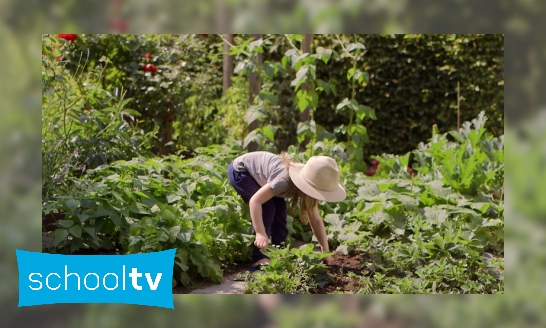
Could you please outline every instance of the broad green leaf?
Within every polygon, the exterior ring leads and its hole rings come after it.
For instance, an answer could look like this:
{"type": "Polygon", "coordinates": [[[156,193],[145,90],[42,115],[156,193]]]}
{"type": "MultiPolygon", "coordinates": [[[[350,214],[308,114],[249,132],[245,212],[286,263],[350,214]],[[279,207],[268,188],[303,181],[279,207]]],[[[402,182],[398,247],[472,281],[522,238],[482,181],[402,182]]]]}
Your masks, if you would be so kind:
{"type": "Polygon", "coordinates": [[[247,147],[251,142],[255,142],[260,145],[263,144],[263,135],[258,132],[262,131],[258,129],[256,130],[254,130],[247,134],[247,135],[244,140],[243,144],[243,148],[247,148],[247,147]]]}
{"type": "Polygon", "coordinates": [[[296,57],[292,57],[293,61],[292,66],[294,69],[298,70],[303,63],[308,62],[307,60],[303,60],[309,56],[309,53],[304,53],[296,57]]]}
{"type": "Polygon", "coordinates": [[[70,209],[71,213],[75,213],[75,212],[77,208],[80,204],[81,203],[77,200],[73,199],[68,199],[65,204],[70,209]]]}
{"type": "Polygon", "coordinates": [[[133,236],[129,236],[129,241],[130,241],[128,246],[130,247],[135,245],[139,242],[142,241],[142,238],[133,236]]]}
{"type": "Polygon", "coordinates": [[[289,60],[290,62],[290,57],[286,57],[286,56],[282,58],[281,63],[284,70],[286,73],[286,68],[288,64],[289,60]]]}
{"type": "Polygon", "coordinates": [[[325,64],[327,64],[330,59],[332,54],[332,50],[321,47],[317,47],[316,53],[320,55],[325,64]]]}
{"type": "Polygon", "coordinates": [[[302,122],[298,123],[297,132],[298,136],[300,134],[306,133],[304,132],[308,131],[314,134],[316,133],[316,125],[315,121],[308,121],[306,122],[302,122]]]}
{"type": "Polygon", "coordinates": [[[131,191],[135,194],[145,198],[150,198],[149,196],[144,193],[140,191],[131,191]]]}
{"type": "Polygon", "coordinates": [[[440,237],[439,235],[434,238],[434,242],[440,249],[444,249],[445,245],[445,242],[441,235],[440,237]]]}
{"type": "Polygon", "coordinates": [[[276,104],[277,106],[277,98],[273,95],[269,93],[264,92],[260,92],[258,95],[258,96],[263,102],[268,103],[275,106],[276,104]]]}
{"type": "Polygon", "coordinates": [[[185,199],[185,202],[188,207],[192,208],[196,206],[196,202],[191,199],[185,199]]]}
{"type": "Polygon", "coordinates": [[[348,246],[346,245],[341,245],[337,247],[336,252],[339,252],[345,255],[348,255],[348,246]]]}
{"type": "Polygon", "coordinates": [[[81,223],[85,223],[89,218],[89,215],[84,213],[76,215],[81,223]]]}
{"type": "Polygon", "coordinates": [[[170,240],[170,236],[166,233],[165,232],[161,232],[161,233],[157,240],[160,242],[166,242],[170,240]]]}
{"type": "Polygon", "coordinates": [[[367,106],[363,105],[358,105],[358,107],[356,111],[357,115],[359,115],[359,119],[363,120],[362,119],[366,116],[369,116],[371,119],[376,120],[377,118],[373,109],[367,106]]]}
{"type": "Polygon", "coordinates": [[[367,72],[363,72],[359,70],[356,70],[355,74],[354,72],[354,79],[355,79],[361,84],[363,84],[363,82],[369,83],[369,75],[367,72]]]}
{"type": "Polygon", "coordinates": [[[355,68],[350,68],[347,72],[347,80],[352,80],[350,79],[354,76],[355,72],[355,68]]]}
{"type": "Polygon", "coordinates": [[[346,98],[336,106],[336,112],[347,106],[351,103],[349,99],[347,98],[346,98]]]}
{"type": "Polygon", "coordinates": [[[83,208],[92,208],[96,206],[97,204],[97,202],[95,200],[85,199],[81,201],[80,206],[83,208]]]}
{"type": "Polygon", "coordinates": [[[124,202],[124,200],[121,195],[117,192],[116,191],[112,191],[112,195],[117,199],[122,202],[124,202]]]}
{"type": "Polygon", "coordinates": [[[373,213],[370,217],[370,221],[374,224],[378,225],[384,222],[388,222],[391,219],[389,214],[384,212],[385,211],[379,211],[381,212],[373,213]]]}
{"type": "Polygon", "coordinates": [[[358,193],[359,199],[368,199],[379,195],[381,192],[378,185],[374,183],[367,183],[367,184],[358,188],[358,193]]]}
{"type": "Polygon", "coordinates": [[[156,213],[160,211],[160,209],[158,205],[156,204],[154,204],[150,209],[151,213],[156,213]]]}
{"type": "Polygon", "coordinates": [[[317,85],[317,90],[326,92],[326,94],[330,94],[331,90],[330,84],[320,79],[317,80],[318,87],[317,85]]]}
{"type": "Polygon", "coordinates": [[[430,207],[426,207],[425,209],[424,207],[424,215],[427,221],[438,225],[439,227],[449,216],[449,215],[446,210],[440,209],[435,209],[430,207]]]}
{"type": "Polygon", "coordinates": [[[189,267],[188,266],[181,263],[177,260],[175,260],[175,264],[183,271],[185,271],[189,270],[189,267]]]}
{"type": "Polygon", "coordinates": [[[339,217],[339,214],[326,214],[328,215],[324,216],[324,221],[330,225],[335,226],[341,226],[341,222],[342,222],[339,217]]]}
{"type": "Polygon", "coordinates": [[[419,204],[419,200],[416,198],[409,196],[400,194],[400,195],[397,196],[397,200],[402,204],[406,206],[413,207],[418,206],[419,204]]]}
{"type": "Polygon", "coordinates": [[[70,244],[71,252],[73,253],[79,249],[83,246],[83,242],[82,239],[78,238],[73,240],[72,240],[70,244]]]}
{"type": "Polygon", "coordinates": [[[70,234],[75,237],[77,238],[81,238],[82,229],[80,225],[75,225],[69,228],[69,230],[70,234]]]}
{"type": "Polygon", "coordinates": [[[300,42],[303,41],[304,37],[303,34],[289,34],[287,35],[291,40],[300,42]]]}
{"type": "Polygon", "coordinates": [[[56,231],[55,229],[55,234],[54,242],[55,246],[57,246],[68,237],[69,233],[67,229],[58,229],[56,231]]]}
{"type": "MultiPolygon", "coordinates": [[[[282,63],[275,63],[274,70],[274,74],[280,73],[281,76],[284,76],[286,73],[285,64],[284,67],[282,63]]],[[[283,59],[286,58],[285,56],[283,59]]]]}
{"type": "Polygon", "coordinates": [[[84,227],[83,230],[88,233],[91,237],[91,238],[96,239],[95,228],[91,227],[84,227]]]}
{"type": "Polygon", "coordinates": [[[181,227],[179,226],[175,226],[171,228],[170,228],[169,232],[170,236],[170,242],[172,243],[176,240],[179,233],[181,229],[181,227]]]}
{"type": "Polygon", "coordinates": [[[171,193],[170,193],[166,196],[168,204],[174,203],[175,202],[183,198],[179,195],[171,193]]]}
{"type": "Polygon", "coordinates": [[[273,142],[275,141],[274,138],[275,136],[274,127],[270,125],[266,126],[262,129],[262,130],[265,137],[269,139],[269,140],[273,142]]]}
{"type": "Polygon", "coordinates": [[[360,43],[356,42],[358,43],[353,43],[349,44],[346,48],[348,52],[351,52],[356,49],[360,49],[364,50],[366,49],[364,45],[360,43]]]}
{"type": "Polygon", "coordinates": [[[261,120],[262,118],[266,117],[265,110],[265,108],[261,105],[257,105],[255,106],[251,106],[247,111],[245,117],[245,122],[250,125],[253,122],[257,120],[261,120]]]}
{"type": "Polygon", "coordinates": [[[132,202],[129,207],[129,210],[134,213],[141,214],[151,214],[149,210],[141,203],[137,202],[132,202]]]}
{"type": "Polygon", "coordinates": [[[291,86],[296,87],[296,91],[298,89],[301,84],[305,82],[306,77],[309,70],[309,66],[308,65],[304,65],[298,70],[296,74],[296,78],[291,82],[291,86]]]}
{"type": "Polygon", "coordinates": [[[70,220],[60,220],[59,219],[58,224],[61,226],[65,228],[69,228],[74,225],[74,221],[70,220]]]}
{"type": "Polygon", "coordinates": [[[263,39],[257,39],[259,40],[252,41],[248,46],[249,51],[251,52],[262,53],[263,51],[262,47],[263,43],[263,39]]]}
{"type": "Polygon", "coordinates": [[[245,70],[245,69],[247,65],[247,61],[241,61],[243,62],[239,62],[236,66],[234,70],[235,75],[236,74],[241,71],[245,70]]]}

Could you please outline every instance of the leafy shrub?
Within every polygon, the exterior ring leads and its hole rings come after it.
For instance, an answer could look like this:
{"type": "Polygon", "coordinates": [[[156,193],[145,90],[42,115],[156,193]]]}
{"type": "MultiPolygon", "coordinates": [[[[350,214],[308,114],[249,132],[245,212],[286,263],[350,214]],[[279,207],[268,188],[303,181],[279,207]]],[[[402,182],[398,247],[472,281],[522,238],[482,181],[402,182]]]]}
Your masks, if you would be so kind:
{"type": "Polygon", "coordinates": [[[220,142],[222,136],[214,124],[216,108],[213,103],[221,94],[222,85],[221,78],[221,66],[217,41],[195,34],[165,35],[86,34],[78,37],[75,42],[61,42],[59,48],[53,51],[66,60],[66,65],[72,74],[77,74],[82,56],[87,58],[90,68],[103,63],[104,74],[101,80],[101,87],[108,92],[113,92],[117,89],[125,88],[127,98],[131,99],[128,105],[141,114],[139,119],[143,124],[143,129],[147,132],[159,129],[159,134],[154,146],[157,153],[173,153],[177,148],[175,144],[191,149],[208,145],[212,142],[220,142]]]}
{"type": "Polygon", "coordinates": [[[139,113],[126,107],[130,99],[126,99],[123,92],[110,93],[99,86],[104,73],[100,66],[90,70],[86,70],[89,64],[84,57],[75,75],[66,74],[66,63],[56,60],[53,52],[47,52],[42,58],[42,195],[44,200],[67,191],[67,178],[73,175],[79,176],[89,169],[121,159],[148,154],[153,132],[146,134],[141,130],[141,125],[137,121],[139,113]]]}
{"type": "Polygon", "coordinates": [[[88,169],[86,177],[70,180],[74,184],[71,196],[62,196],[44,205],[45,214],[62,213],[66,216],[57,222],[58,228],[52,233],[55,237],[55,249],[48,251],[68,253],[89,249],[103,249],[124,253],[149,252],[177,248],[175,279],[187,286],[200,276],[215,282],[220,281],[222,276],[221,265],[250,258],[250,223],[242,206],[242,200],[232,189],[227,181],[225,168],[237,150],[226,148],[212,147],[207,149],[198,149],[199,155],[193,159],[185,160],[172,156],[161,159],[134,158],[130,161],[118,161],[92,170],[88,169]]]}
{"type": "Polygon", "coordinates": [[[313,251],[313,245],[309,244],[298,249],[282,248],[269,247],[264,253],[270,258],[269,266],[264,266],[261,271],[256,271],[249,280],[245,292],[255,294],[292,294],[309,293],[326,284],[328,278],[327,273],[327,267],[322,263],[322,259],[331,254],[327,253],[322,253],[318,254],[313,251]]]}
{"type": "MultiPolygon", "coordinates": [[[[371,140],[364,148],[365,157],[382,153],[403,154],[412,150],[420,142],[424,142],[431,134],[431,126],[436,124],[442,132],[457,129],[457,81],[460,81],[461,109],[461,123],[473,119],[483,110],[489,118],[486,128],[497,137],[504,132],[504,36],[499,34],[479,35],[470,34],[426,35],[373,35],[341,35],[341,42],[331,34],[313,35],[314,48],[332,49],[333,53],[327,65],[316,65],[316,78],[327,82],[336,93],[331,96],[319,98],[315,119],[317,124],[332,132],[337,127],[350,121],[350,112],[337,112],[336,108],[342,99],[349,96],[353,80],[344,78],[353,66],[353,59],[340,50],[340,42],[361,43],[367,48],[357,58],[357,68],[366,73],[369,79],[357,85],[354,100],[375,110],[377,120],[367,120],[364,125],[371,140]]],[[[278,103],[280,108],[297,108],[296,95],[290,86],[283,82],[284,77],[275,77],[278,88],[278,103]]],[[[278,37],[270,52],[264,52],[264,61],[279,62],[291,45],[282,37],[278,37]]],[[[280,148],[285,148],[296,141],[293,136],[283,140],[280,148]]],[[[344,141],[342,133],[336,133],[337,137],[344,141]]]]}
{"type": "Polygon", "coordinates": [[[347,200],[338,204],[323,207],[328,236],[336,242],[331,248],[346,254],[350,252],[365,253],[371,260],[362,276],[373,276],[372,280],[362,279],[370,288],[364,290],[379,293],[497,293],[503,292],[504,198],[502,193],[504,178],[494,174],[504,170],[502,137],[494,138],[484,130],[485,117],[482,112],[472,123],[466,121],[460,130],[451,132],[456,141],[447,141],[446,135],[434,135],[430,143],[415,150],[417,163],[414,168],[418,173],[415,177],[407,172],[409,154],[401,156],[385,155],[375,157],[381,162],[375,177],[366,177],[362,173],[348,174],[346,188],[348,192],[347,200]],[[443,162],[457,160],[457,166],[449,166],[443,162]],[[467,164],[474,155],[475,165],[467,164]]]}

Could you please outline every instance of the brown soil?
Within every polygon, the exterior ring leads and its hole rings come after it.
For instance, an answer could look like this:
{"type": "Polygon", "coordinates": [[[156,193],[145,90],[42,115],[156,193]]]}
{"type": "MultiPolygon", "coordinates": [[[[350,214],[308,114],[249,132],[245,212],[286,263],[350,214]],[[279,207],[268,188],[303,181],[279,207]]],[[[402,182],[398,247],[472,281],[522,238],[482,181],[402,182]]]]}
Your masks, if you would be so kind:
{"type": "Polygon", "coordinates": [[[333,262],[329,267],[328,273],[331,279],[331,281],[325,287],[318,290],[316,294],[325,294],[338,291],[343,292],[353,292],[365,287],[360,281],[360,277],[365,272],[364,267],[364,258],[362,254],[350,255],[344,255],[337,252],[333,254],[333,262]],[[350,277],[348,273],[353,273],[356,277],[350,277]]]}

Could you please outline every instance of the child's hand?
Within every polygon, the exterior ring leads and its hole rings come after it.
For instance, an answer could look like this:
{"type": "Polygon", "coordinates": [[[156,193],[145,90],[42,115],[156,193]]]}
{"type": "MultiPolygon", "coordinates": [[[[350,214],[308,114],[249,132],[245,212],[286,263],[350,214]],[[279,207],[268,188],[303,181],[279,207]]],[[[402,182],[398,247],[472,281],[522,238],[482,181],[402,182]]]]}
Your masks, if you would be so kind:
{"type": "Polygon", "coordinates": [[[332,256],[328,256],[328,257],[323,258],[323,263],[327,265],[331,265],[333,263],[333,259],[332,256]]]}
{"type": "Polygon", "coordinates": [[[257,247],[261,249],[266,249],[268,245],[269,240],[268,240],[267,236],[265,236],[257,232],[254,244],[257,247]]]}

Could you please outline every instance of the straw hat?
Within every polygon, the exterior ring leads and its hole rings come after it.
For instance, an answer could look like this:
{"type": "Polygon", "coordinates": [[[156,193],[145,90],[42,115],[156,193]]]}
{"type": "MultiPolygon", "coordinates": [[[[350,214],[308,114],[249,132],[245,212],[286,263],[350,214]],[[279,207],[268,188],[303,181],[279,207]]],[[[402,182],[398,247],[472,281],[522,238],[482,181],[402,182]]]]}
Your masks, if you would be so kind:
{"type": "Polygon", "coordinates": [[[346,199],[346,192],[343,187],[339,184],[340,174],[337,164],[334,159],[326,156],[312,156],[306,164],[294,163],[290,167],[289,172],[291,179],[296,186],[303,192],[309,196],[318,200],[329,202],[337,202],[346,199]]]}

